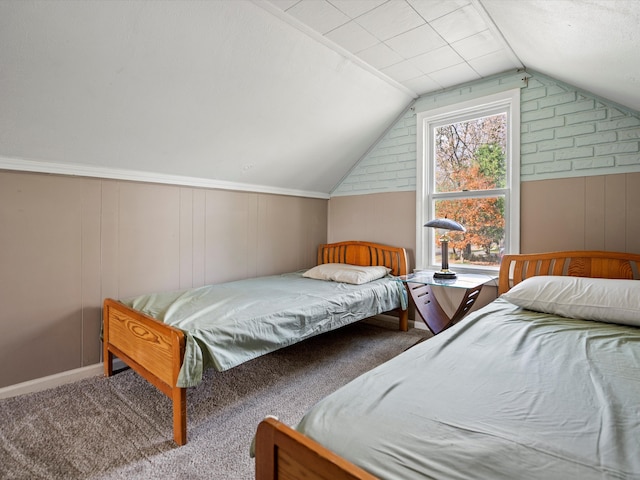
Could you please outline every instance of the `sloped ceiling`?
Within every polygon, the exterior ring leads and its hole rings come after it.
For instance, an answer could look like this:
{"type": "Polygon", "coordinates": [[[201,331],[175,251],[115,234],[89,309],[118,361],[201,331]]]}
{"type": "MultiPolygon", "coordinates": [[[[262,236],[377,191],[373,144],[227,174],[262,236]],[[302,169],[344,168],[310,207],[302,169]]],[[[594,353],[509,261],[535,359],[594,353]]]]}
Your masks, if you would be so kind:
{"type": "Polygon", "coordinates": [[[179,182],[195,179],[225,188],[242,188],[325,197],[417,96],[525,66],[640,111],[640,77],[639,44],[640,2],[632,0],[228,0],[205,1],[5,0],[0,2],[0,168],[71,172],[90,175],[124,177],[142,172],[179,182]]]}
{"type": "Polygon", "coordinates": [[[640,112],[640,1],[634,0],[527,0],[515,2],[508,0],[479,0],[521,62],[528,68],[553,77],[636,111],[640,112]]]}

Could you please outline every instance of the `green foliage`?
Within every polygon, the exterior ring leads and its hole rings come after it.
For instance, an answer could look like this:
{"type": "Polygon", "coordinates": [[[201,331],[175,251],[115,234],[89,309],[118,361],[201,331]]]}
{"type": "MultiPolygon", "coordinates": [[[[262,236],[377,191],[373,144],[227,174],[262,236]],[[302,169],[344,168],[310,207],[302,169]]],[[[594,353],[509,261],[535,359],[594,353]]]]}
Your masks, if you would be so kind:
{"type": "Polygon", "coordinates": [[[491,181],[488,183],[493,183],[493,188],[504,188],[506,185],[506,160],[505,155],[501,146],[495,143],[486,144],[480,145],[475,152],[475,160],[479,167],[479,174],[491,181]]]}
{"type": "MultiPolygon", "coordinates": [[[[506,187],[506,117],[502,115],[495,115],[437,127],[434,131],[436,147],[436,159],[435,180],[437,192],[456,192],[489,190],[506,187]]],[[[483,249],[488,259],[498,248],[505,236],[505,197],[497,196],[462,199],[437,200],[435,207],[437,217],[447,217],[463,223],[468,231],[462,235],[455,235],[450,242],[453,251],[467,251],[467,259],[473,250],[483,249]]]]}

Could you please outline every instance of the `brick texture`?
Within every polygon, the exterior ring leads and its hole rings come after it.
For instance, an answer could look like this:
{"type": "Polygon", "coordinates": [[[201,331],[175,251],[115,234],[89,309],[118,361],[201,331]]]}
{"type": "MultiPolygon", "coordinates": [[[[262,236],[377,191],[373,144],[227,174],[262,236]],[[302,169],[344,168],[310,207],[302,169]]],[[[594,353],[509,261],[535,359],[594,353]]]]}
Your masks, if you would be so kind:
{"type": "MultiPolygon", "coordinates": [[[[640,114],[608,102],[541,74],[533,73],[528,80],[527,86],[521,89],[521,181],[636,172],[640,172],[640,114]]],[[[513,88],[513,74],[477,82],[460,88],[421,97],[416,102],[413,109],[407,112],[361,160],[331,195],[352,195],[385,192],[416,190],[416,110],[422,111],[439,104],[466,100],[470,94],[475,95],[513,88]]]]}

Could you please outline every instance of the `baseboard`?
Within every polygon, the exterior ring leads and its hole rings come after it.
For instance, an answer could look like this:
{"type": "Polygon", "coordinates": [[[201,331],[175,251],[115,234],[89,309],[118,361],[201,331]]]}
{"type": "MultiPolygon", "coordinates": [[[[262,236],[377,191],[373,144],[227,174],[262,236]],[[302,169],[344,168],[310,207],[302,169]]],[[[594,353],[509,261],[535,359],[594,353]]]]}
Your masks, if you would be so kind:
{"type": "MultiPolygon", "coordinates": [[[[7,398],[57,387],[66,384],[71,383],[94,376],[103,375],[104,371],[102,362],[89,366],[71,370],[9,386],[0,388],[0,399],[7,398]]],[[[363,321],[387,328],[394,329],[398,329],[398,318],[391,315],[380,314],[363,321]]],[[[409,328],[427,329],[425,325],[421,322],[416,322],[410,319],[409,322],[409,328]]],[[[114,360],[114,370],[126,368],[126,364],[116,357],[114,360]]]]}
{"type": "MultiPolygon", "coordinates": [[[[25,394],[32,393],[53,388],[94,376],[103,375],[104,371],[103,363],[87,366],[36,379],[5,387],[0,388],[0,399],[8,398],[25,394]]],[[[114,369],[116,370],[127,367],[121,360],[116,358],[114,361],[114,369]]]]}

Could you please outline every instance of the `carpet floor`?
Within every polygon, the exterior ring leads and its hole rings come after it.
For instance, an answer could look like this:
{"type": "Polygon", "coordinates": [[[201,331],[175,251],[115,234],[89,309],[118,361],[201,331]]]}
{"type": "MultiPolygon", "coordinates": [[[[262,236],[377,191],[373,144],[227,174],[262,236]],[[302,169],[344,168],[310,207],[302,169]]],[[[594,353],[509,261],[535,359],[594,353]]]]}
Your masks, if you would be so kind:
{"type": "Polygon", "coordinates": [[[251,361],[225,372],[207,371],[202,384],[187,390],[188,443],[179,448],[172,442],[172,409],[170,400],[131,370],[125,370],[109,378],[99,376],[40,392],[0,400],[0,479],[197,479],[246,480],[254,477],[254,461],[249,455],[249,447],[258,423],[267,415],[274,415],[287,424],[294,425],[314,403],[361,374],[397,355],[427,335],[426,331],[417,329],[402,332],[362,322],[319,336],[251,361]]]}

